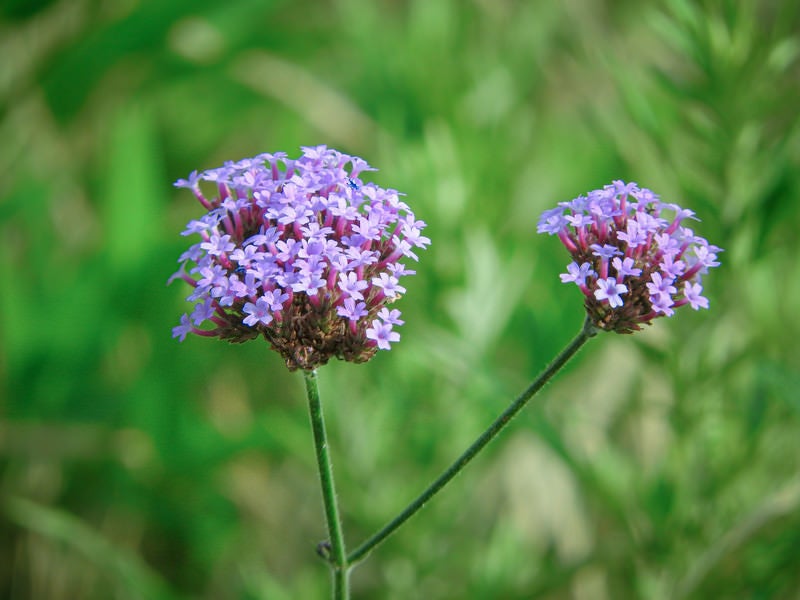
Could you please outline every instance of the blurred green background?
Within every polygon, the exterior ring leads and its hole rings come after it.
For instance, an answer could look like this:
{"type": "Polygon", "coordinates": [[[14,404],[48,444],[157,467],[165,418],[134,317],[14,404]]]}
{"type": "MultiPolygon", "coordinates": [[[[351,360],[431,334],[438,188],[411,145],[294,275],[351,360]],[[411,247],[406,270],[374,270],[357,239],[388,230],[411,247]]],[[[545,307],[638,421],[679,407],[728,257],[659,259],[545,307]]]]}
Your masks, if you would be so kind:
{"type": "Polygon", "coordinates": [[[795,0],[634,1],[392,0],[283,1],[4,0],[0,16],[0,597],[13,599],[311,599],[328,597],[328,569],[313,551],[325,532],[301,378],[261,341],[238,346],[196,337],[180,344],[169,336],[185,306],[186,285],[164,285],[188,241],[177,234],[203,211],[191,195],[170,185],[190,172],[259,153],[324,143],[370,161],[378,184],[402,190],[433,241],[407,284],[401,342],[366,365],[332,363],[319,371],[346,533],[351,549],[403,507],[484,428],[578,330],[584,316],[579,292],[558,280],[569,258],[556,239],[534,234],[540,211],[618,178],[635,181],[699,213],[698,233],[726,250],[705,283],[711,311],[683,310],[635,336],[600,335],[452,485],[352,573],[355,599],[554,598],[800,598],[800,269],[798,245],[800,182],[800,10],[795,0]]]}

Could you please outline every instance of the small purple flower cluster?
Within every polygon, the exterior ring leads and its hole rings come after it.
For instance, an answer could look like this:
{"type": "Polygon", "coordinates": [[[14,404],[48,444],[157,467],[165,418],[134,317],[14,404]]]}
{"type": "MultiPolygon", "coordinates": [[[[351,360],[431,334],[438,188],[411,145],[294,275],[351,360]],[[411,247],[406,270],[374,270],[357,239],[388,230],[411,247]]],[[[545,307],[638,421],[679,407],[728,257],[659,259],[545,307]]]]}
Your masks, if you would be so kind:
{"type": "Polygon", "coordinates": [[[402,258],[419,259],[412,249],[426,247],[431,241],[421,233],[426,223],[417,220],[398,192],[360,181],[359,174],[372,169],[365,161],[322,146],[302,148],[302,157],[290,160],[285,153],[263,154],[199,173],[195,172],[174,185],[190,189],[208,213],[189,223],[182,235],[199,234],[202,240],[189,248],[180,258],[181,267],[170,280],[181,278],[195,289],[186,299],[195,304],[191,315],[184,315],[172,335],[183,340],[189,332],[239,343],[262,335],[281,354],[290,370],[316,368],[335,356],[352,362],[367,362],[378,349],[388,349],[400,336],[392,327],[403,324],[399,310],[386,307],[405,292],[399,278],[415,273],[399,262],[402,258]],[[200,181],[215,183],[219,194],[209,200],[200,189],[200,181]]]}
{"type": "Polygon", "coordinates": [[[583,293],[588,316],[598,328],[619,333],[632,333],[657,317],[673,315],[675,308],[688,304],[694,309],[708,308],[708,299],[702,296],[701,277],[712,267],[720,266],[716,254],[722,250],[680,224],[687,218],[694,218],[694,212],[673,204],[662,203],[651,190],[638,187],[636,183],[616,182],[543,212],[538,224],[538,232],[557,235],[574,260],[560,277],[563,283],[576,283],[583,293]]]}

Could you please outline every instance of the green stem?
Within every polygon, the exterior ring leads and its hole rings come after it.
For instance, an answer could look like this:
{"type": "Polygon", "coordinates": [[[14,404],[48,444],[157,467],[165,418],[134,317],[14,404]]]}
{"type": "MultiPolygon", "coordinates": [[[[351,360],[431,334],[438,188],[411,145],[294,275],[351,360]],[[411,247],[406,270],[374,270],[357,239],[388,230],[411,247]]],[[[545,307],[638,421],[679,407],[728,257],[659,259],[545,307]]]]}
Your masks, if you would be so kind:
{"type": "Polygon", "coordinates": [[[350,597],[349,592],[349,570],[343,533],[338,508],[331,460],[328,448],[327,438],[319,392],[316,370],[303,371],[307,394],[310,418],[313,435],[330,545],[330,555],[328,559],[331,566],[333,578],[333,600],[346,600],[350,597]]]}
{"type": "Polygon", "coordinates": [[[347,558],[348,565],[352,565],[361,560],[375,547],[388,537],[419,510],[463,469],[510,421],[543,386],[572,358],[588,339],[596,335],[597,330],[587,317],[581,330],[569,344],[546,368],[533,382],[467,449],[461,456],[396,517],[352,552],[347,558]]]}

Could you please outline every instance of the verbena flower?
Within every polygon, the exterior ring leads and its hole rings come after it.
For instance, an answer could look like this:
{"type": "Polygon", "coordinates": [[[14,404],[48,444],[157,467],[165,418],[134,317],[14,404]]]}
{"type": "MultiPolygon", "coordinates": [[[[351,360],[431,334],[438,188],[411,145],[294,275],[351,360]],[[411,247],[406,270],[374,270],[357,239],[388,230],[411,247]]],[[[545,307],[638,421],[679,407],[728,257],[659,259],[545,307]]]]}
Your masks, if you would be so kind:
{"type": "Polygon", "coordinates": [[[190,189],[208,212],[189,223],[183,235],[198,234],[201,239],[180,256],[181,268],[169,279],[181,278],[194,288],[187,298],[195,306],[172,331],[182,341],[189,332],[239,343],[262,335],[283,357],[289,369],[313,369],[334,357],[362,363],[400,339],[393,327],[402,324],[399,311],[385,308],[406,292],[400,278],[415,273],[400,261],[405,258],[418,260],[413,248],[425,248],[431,240],[421,235],[426,223],[417,220],[398,192],[360,181],[359,174],[372,169],[365,161],[322,146],[302,148],[303,155],[290,160],[285,153],[263,154],[189,176],[174,185],[190,189]],[[218,194],[208,198],[200,188],[201,181],[214,183],[218,194]]]}
{"type": "Polygon", "coordinates": [[[708,299],[702,296],[702,276],[712,267],[720,266],[716,254],[722,250],[681,224],[687,219],[696,219],[693,212],[674,204],[661,202],[651,190],[638,187],[636,183],[616,182],[543,212],[538,224],[538,232],[557,235],[574,260],[560,279],[566,283],[575,283],[584,294],[586,310],[593,323],[600,329],[630,334],[659,317],[673,315],[676,308],[688,304],[694,309],[708,308],[708,299]]]}

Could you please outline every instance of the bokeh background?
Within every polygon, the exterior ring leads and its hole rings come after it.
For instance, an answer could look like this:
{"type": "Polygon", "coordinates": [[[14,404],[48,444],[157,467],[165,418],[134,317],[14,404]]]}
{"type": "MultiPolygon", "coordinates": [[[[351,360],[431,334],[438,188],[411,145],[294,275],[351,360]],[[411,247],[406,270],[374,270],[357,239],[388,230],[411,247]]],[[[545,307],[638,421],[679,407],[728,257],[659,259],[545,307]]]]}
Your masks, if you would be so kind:
{"type": "Polygon", "coordinates": [[[800,262],[798,256],[800,181],[800,7],[794,0],[543,1],[485,0],[188,1],[4,0],[0,16],[0,597],[19,599],[311,599],[328,597],[329,573],[314,551],[325,532],[302,383],[263,342],[235,346],[199,337],[179,343],[169,335],[185,307],[186,286],[165,284],[187,242],[178,232],[202,211],[189,192],[170,185],[190,172],[259,153],[322,143],[363,157],[379,169],[372,180],[403,191],[434,244],[422,254],[403,301],[402,342],[364,366],[333,362],[319,371],[347,539],[351,549],[395,514],[470,442],[576,333],[583,319],[580,293],[558,281],[569,259],[556,239],[534,234],[540,211],[616,179],[632,180],[698,212],[697,232],[723,248],[722,265],[705,279],[710,311],[684,309],[637,335],[595,338],[503,435],[436,499],[352,573],[353,595],[360,599],[451,599],[800,598],[800,262]]]}

